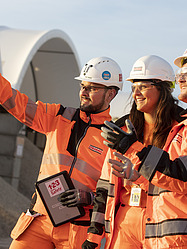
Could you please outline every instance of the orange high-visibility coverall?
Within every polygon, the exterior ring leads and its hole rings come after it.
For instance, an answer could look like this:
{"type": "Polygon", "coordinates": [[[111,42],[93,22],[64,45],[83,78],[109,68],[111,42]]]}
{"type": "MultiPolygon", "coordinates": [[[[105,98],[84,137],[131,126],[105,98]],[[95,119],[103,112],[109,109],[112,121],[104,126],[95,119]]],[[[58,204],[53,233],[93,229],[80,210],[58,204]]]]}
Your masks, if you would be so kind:
{"type": "MultiPolygon", "coordinates": [[[[142,175],[150,182],[149,192],[147,201],[146,218],[145,249],[157,248],[162,249],[169,248],[176,249],[183,249],[187,248],[187,120],[185,119],[184,121],[173,127],[168,136],[164,149],[165,151],[162,150],[153,146],[149,146],[138,153],[137,168],[142,175]]],[[[129,150],[137,149],[136,144],[139,148],[139,144],[135,143],[129,150]]]]}
{"type": "MultiPolygon", "coordinates": [[[[107,198],[106,211],[104,205],[100,207],[99,201],[95,200],[96,204],[94,207],[91,225],[89,229],[88,240],[95,242],[100,241],[102,232],[103,225],[105,225],[105,232],[109,235],[106,235],[107,238],[105,248],[121,248],[121,244],[126,248],[143,248],[146,243],[144,240],[145,234],[145,227],[146,219],[150,220],[147,215],[150,211],[153,212],[152,205],[147,199],[147,195],[142,192],[142,198],[140,203],[140,207],[130,207],[128,201],[125,199],[129,200],[129,193],[126,179],[124,182],[112,174],[111,173],[111,167],[108,163],[108,158],[114,158],[114,155],[112,154],[112,150],[109,150],[106,157],[103,167],[101,175],[97,185],[97,189],[98,199],[102,199],[105,195],[105,203],[107,198]],[[116,208],[121,202],[122,204],[119,208],[116,215],[116,208]],[[122,187],[125,186],[125,189],[122,187]]],[[[131,159],[133,163],[137,163],[137,168],[140,163],[138,164],[136,153],[137,151],[141,151],[145,146],[139,142],[135,144],[124,154],[131,159]]],[[[141,188],[150,192],[153,187],[146,178],[142,175],[133,184],[141,187],[141,188]]],[[[170,133],[167,141],[164,148],[166,150],[168,150],[169,137],[171,137],[171,134],[180,126],[174,121],[174,126],[170,133]]],[[[157,154],[152,153],[153,160],[157,159],[157,154]]],[[[152,198],[152,193],[149,194],[148,198],[152,198]]],[[[145,247],[148,248],[159,248],[161,247],[156,247],[145,247]]],[[[175,147],[175,151],[179,149],[179,147],[175,147]]],[[[181,153],[185,153],[185,149],[183,148],[184,151],[181,153]]],[[[163,167],[165,162],[162,162],[163,167]]],[[[164,150],[158,149],[160,151],[164,150]]],[[[184,147],[185,141],[183,145],[184,147]]],[[[131,185],[129,188],[133,186],[131,185]]]]}
{"type": "MultiPolygon", "coordinates": [[[[134,248],[142,248],[143,241],[145,232],[145,221],[144,216],[145,212],[148,186],[148,182],[143,176],[145,182],[141,184],[142,191],[141,192],[141,200],[138,206],[130,206],[130,199],[132,187],[138,187],[138,185],[134,184],[127,180],[123,180],[119,178],[112,174],[111,170],[111,166],[108,162],[109,157],[110,158],[114,159],[113,151],[109,149],[105,160],[100,178],[97,185],[97,194],[96,198],[90,227],[88,230],[88,240],[97,243],[102,239],[103,226],[105,222],[105,235],[107,239],[106,241],[105,248],[114,248],[118,249],[122,246],[127,249],[134,248]],[[105,205],[106,207],[106,212],[104,218],[105,205]],[[115,218],[115,226],[114,223],[114,216],[115,218]],[[116,211],[117,211],[117,215],[115,216],[116,211]]],[[[152,137],[152,133],[153,125],[147,124],[144,130],[144,138],[147,143],[151,143],[152,137]]],[[[132,159],[133,159],[135,155],[133,153],[125,155],[132,159]]],[[[121,128],[126,131],[126,126],[121,128]]]]}
{"type": "MultiPolygon", "coordinates": [[[[137,170],[142,174],[135,183],[140,185],[145,184],[145,177],[149,182],[149,187],[145,212],[145,220],[146,224],[145,235],[145,239],[143,243],[143,248],[148,249],[164,249],[168,248],[181,249],[187,248],[187,207],[187,145],[187,119],[173,127],[169,134],[163,150],[160,149],[153,146],[149,146],[146,148],[139,142],[134,143],[125,154],[133,154],[136,150],[137,154],[132,160],[137,170]]],[[[117,204],[116,200],[112,199],[113,196],[117,196],[121,187],[119,182],[116,184],[114,176],[110,180],[111,184],[109,191],[105,216],[105,227],[106,231],[111,232],[115,229],[114,225],[112,221],[114,217],[114,208],[117,204]]],[[[101,186],[106,187],[106,182],[104,185],[104,180],[107,181],[107,174],[105,170],[105,176],[102,171],[103,178],[99,184],[101,186]]],[[[112,237],[107,238],[106,248],[113,249],[112,245],[110,241],[112,237]]],[[[94,240],[93,234],[90,234],[90,239],[94,240]]],[[[136,231],[137,227],[135,227],[134,235],[137,235],[136,231]]],[[[137,216],[137,225],[139,225],[139,219],[137,216]]],[[[111,153],[108,157],[114,157],[111,153]]],[[[123,223],[120,228],[124,228],[123,223]]],[[[141,232],[141,227],[137,229],[141,232]]],[[[116,217],[118,219],[118,212],[116,217]]]]}
{"type": "MultiPolygon", "coordinates": [[[[117,177],[111,173],[111,165],[108,164],[107,160],[110,158],[114,159],[113,151],[109,149],[107,155],[106,160],[104,163],[102,173],[97,185],[97,198],[103,200],[105,196],[106,204],[106,209],[98,204],[98,207],[94,206],[92,218],[91,225],[88,230],[88,235],[87,239],[93,242],[97,243],[102,239],[101,235],[103,231],[103,226],[105,226],[105,234],[106,240],[105,249],[121,248],[123,245],[125,249],[126,248],[141,248],[145,232],[145,222],[144,215],[146,207],[146,199],[147,195],[145,191],[142,194],[140,206],[137,207],[133,206],[129,206],[129,202],[132,185],[126,180],[123,181],[122,179],[117,177]],[[121,232],[119,228],[120,226],[119,224],[120,220],[126,222],[121,227],[121,232]],[[127,227],[126,231],[123,227],[127,227]],[[115,215],[117,210],[117,215],[115,215]]],[[[145,180],[144,190],[148,182],[145,180]]]]}
{"type": "MultiPolygon", "coordinates": [[[[25,95],[14,89],[12,89],[10,83],[0,75],[0,102],[4,108],[20,121],[35,130],[46,135],[46,144],[40,170],[38,179],[40,180],[49,176],[60,172],[64,170],[71,171],[71,178],[74,184],[75,188],[82,189],[89,192],[95,192],[96,184],[100,176],[100,172],[106,155],[107,147],[103,144],[103,140],[100,129],[106,119],[110,122],[109,108],[101,113],[86,115],[86,113],[74,108],[65,108],[59,104],[47,104],[39,101],[35,103],[25,95]]],[[[44,206],[38,194],[33,210],[42,215],[35,218],[23,213],[20,218],[12,233],[13,242],[10,248],[58,248],[72,248],[79,249],[86,238],[87,229],[89,225],[92,206],[85,207],[85,216],[73,221],[55,228],[52,226],[44,206]]]]}

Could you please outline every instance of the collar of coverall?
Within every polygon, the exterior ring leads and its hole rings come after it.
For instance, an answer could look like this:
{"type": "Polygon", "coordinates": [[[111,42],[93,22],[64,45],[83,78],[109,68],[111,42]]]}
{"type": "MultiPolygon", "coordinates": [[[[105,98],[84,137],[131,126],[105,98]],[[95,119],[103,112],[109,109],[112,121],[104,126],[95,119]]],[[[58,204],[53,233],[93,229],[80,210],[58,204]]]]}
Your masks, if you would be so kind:
{"type": "Polygon", "coordinates": [[[90,116],[87,116],[86,112],[80,110],[80,116],[83,121],[87,123],[88,123],[91,117],[92,124],[104,124],[104,122],[105,120],[110,121],[111,121],[110,111],[110,107],[105,110],[101,112],[97,113],[91,113],[90,116]]]}

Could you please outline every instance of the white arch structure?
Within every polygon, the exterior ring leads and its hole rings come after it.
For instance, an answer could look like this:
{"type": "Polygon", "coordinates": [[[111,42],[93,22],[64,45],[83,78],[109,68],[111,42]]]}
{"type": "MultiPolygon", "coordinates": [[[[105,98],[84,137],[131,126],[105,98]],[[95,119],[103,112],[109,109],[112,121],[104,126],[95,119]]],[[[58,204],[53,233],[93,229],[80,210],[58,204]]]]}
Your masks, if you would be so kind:
{"type": "Polygon", "coordinates": [[[77,52],[71,40],[66,33],[60,30],[43,31],[23,30],[19,30],[1,26],[0,29],[0,44],[1,64],[0,66],[2,75],[11,82],[13,88],[17,89],[27,94],[33,101],[40,100],[44,102],[55,103],[60,103],[66,106],[71,106],[76,107],[79,103],[79,98],[78,94],[79,86],[78,81],[73,78],[79,75],[80,69],[80,64],[77,52]]]}

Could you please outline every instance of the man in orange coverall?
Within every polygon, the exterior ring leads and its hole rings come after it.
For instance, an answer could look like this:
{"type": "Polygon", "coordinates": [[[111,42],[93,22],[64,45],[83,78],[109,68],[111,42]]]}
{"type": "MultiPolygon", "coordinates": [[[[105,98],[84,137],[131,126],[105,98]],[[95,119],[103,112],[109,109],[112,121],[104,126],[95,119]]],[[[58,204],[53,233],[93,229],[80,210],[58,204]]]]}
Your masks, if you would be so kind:
{"type": "MultiPolygon", "coordinates": [[[[114,154],[120,161],[113,159],[109,159],[115,174],[119,176],[141,184],[140,179],[140,175],[144,176],[149,182],[149,191],[147,200],[146,217],[146,227],[144,248],[149,249],[182,248],[187,248],[187,208],[186,210],[187,202],[187,119],[186,121],[187,114],[186,110],[183,114],[184,120],[173,127],[168,136],[163,150],[154,146],[144,147],[141,143],[137,141],[135,130],[134,130],[130,121],[127,121],[129,129],[129,133],[126,133],[110,122],[104,122],[109,127],[103,129],[102,136],[109,141],[104,141],[105,144],[111,148],[115,149],[121,153],[131,153],[135,151],[137,152],[132,164],[128,158],[118,153],[114,152],[114,154]]],[[[180,68],[176,74],[176,81],[179,85],[181,91],[178,97],[181,101],[187,103],[187,49],[183,55],[175,59],[174,63],[180,68]]]]}
{"type": "Polygon", "coordinates": [[[80,75],[76,79],[81,81],[80,86],[80,108],[65,107],[60,104],[52,104],[32,101],[27,96],[12,88],[9,82],[0,75],[0,102],[3,107],[20,121],[35,130],[46,135],[47,139],[38,179],[40,180],[65,170],[69,172],[75,187],[74,191],[66,191],[64,196],[60,197],[62,205],[71,206],[84,207],[85,211],[85,215],[80,218],[56,227],[53,226],[44,206],[38,194],[35,194],[35,201],[32,205],[32,208],[21,214],[19,219],[11,234],[13,241],[10,247],[12,249],[20,249],[24,248],[36,249],[40,248],[51,249],[68,249],[66,248],[76,249],[80,248],[86,237],[87,230],[90,223],[90,218],[92,211],[92,205],[97,181],[99,178],[104,159],[106,155],[107,148],[103,143],[103,139],[101,136],[101,128],[105,120],[111,121],[111,117],[109,113],[111,100],[115,97],[119,89],[122,89],[122,73],[118,64],[113,60],[107,57],[94,58],[87,62],[83,68],[80,75]]]}

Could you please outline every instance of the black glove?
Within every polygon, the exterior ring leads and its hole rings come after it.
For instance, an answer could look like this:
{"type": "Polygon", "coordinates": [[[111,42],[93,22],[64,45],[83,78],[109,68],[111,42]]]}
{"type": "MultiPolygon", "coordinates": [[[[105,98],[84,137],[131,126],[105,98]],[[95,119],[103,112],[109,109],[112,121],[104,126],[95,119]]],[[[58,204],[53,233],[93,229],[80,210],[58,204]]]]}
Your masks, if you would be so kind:
{"type": "Polygon", "coordinates": [[[128,133],[124,131],[112,122],[106,121],[103,123],[109,128],[103,127],[101,128],[102,132],[101,134],[103,138],[104,138],[109,141],[104,141],[102,142],[110,148],[115,149],[119,152],[123,154],[127,151],[132,144],[137,141],[137,139],[136,132],[134,127],[129,119],[128,118],[125,122],[128,130],[128,133]]]}
{"type": "Polygon", "coordinates": [[[99,244],[91,242],[87,240],[82,244],[82,249],[95,249],[98,245],[99,244]]]}
{"type": "Polygon", "coordinates": [[[79,189],[72,189],[64,192],[59,195],[58,200],[59,201],[61,202],[63,206],[72,207],[79,206],[83,206],[92,205],[94,196],[95,195],[91,192],[87,192],[83,190],[79,189]]]}

